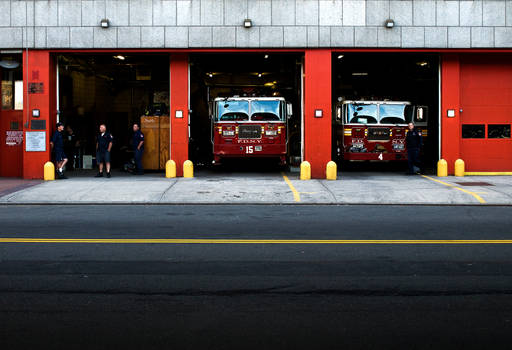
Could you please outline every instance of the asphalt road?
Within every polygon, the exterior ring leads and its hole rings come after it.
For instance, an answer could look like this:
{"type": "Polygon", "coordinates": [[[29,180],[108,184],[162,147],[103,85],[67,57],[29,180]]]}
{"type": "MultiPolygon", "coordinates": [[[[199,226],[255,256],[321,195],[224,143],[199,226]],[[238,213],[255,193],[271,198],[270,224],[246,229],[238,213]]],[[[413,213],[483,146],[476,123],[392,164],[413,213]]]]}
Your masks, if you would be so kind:
{"type": "Polygon", "coordinates": [[[346,206],[101,206],[0,206],[0,349],[75,348],[102,349],[303,349],[509,349],[512,326],[512,244],[487,240],[512,240],[512,216],[508,207],[346,206]],[[82,239],[109,239],[111,243],[88,243],[82,239]],[[39,239],[45,243],[21,243],[21,239],[39,239]],[[295,241],[277,244],[267,242],[274,239],[295,241]],[[387,240],[379,243],[365,241],[355,244],[354,240],[387,240]],[[177,239],[192,239],[195,243],[180,243],[177,239]],[[221,245],[208,239],[225,239],[221,245]],[[411,240],[405,244],[388,240],[411,240]],[[445,240],[457,240],[456,245],[445,240]]]}

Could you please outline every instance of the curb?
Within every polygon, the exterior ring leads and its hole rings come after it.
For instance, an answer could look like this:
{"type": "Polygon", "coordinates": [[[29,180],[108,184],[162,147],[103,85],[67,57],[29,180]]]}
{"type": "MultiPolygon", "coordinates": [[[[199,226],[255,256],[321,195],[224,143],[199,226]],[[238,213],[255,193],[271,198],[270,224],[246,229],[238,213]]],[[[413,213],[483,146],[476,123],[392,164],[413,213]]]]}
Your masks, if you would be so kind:
{"type": "Polygon", "coordinates": [[[197,202],[109,202],[26,202],[0,202],[0,206],[76,206],[125,206],[129,205],[142,206],[241,206],[266,206],[270,205],[275,206],[415,206],[422,207],[445,206],[491,207],[512,207],[512,203],[487,203],[483,204],[477,203],[366,203],[362,202],[348,203],[332,203],[327,202],[313,203],[282,202],[278,203],[274,202],[259,202],[227,203],[197,202]]]}

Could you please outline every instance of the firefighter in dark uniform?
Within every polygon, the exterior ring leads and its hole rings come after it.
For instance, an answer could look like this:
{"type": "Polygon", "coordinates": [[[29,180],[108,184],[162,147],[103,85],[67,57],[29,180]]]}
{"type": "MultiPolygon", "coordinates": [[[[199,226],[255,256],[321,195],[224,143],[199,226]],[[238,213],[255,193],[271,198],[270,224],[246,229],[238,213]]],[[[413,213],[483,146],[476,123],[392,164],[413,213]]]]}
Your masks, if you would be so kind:
{"type": "Polygon", "coordinates": [[[106,174],[107,178],[111,177],[110,171],[111,167],[111,150],[112,146],[113,138],[110,133],[106,132],[106,124],[101,124],[99,128],[100,132],[97,136],[96,150],[97,152],[96,156],[96,160],[99,166],[99,173],[94,177],[103,177],[103,163],[105,163],[106,169],[106,174]]]}
{"type": "Polygon", "coordinates": [[[78,167],[77,160],[79,153],[79,143],[78,139],[71,126],[67,125],[65,129],[64,138],[64,149],[66,154],[70,160],[68,163],[67,170],[73,170],[78,167]]]}
{"type": "Polygon", "coordinates": [[[406,145],[408,157],[408,175],[419,174],[420,170],[419,166],[420,162],[419,156],[422,145],[422,136],[421,131],[416,128],[412,122],[408,124],[408,131],[406,137],[406,145]]]}
{"type": "Polygon", "coordinates": [[[56,165],[56,170],[58,179],[64,179],[68,178],[64,175],[63,169],[68,160],[68,159],[64,151],[64,147],[63,134],[64,127],[62,123],[58,122],[56,125],[57,130],[52,136],[50,143],[53,154],[54,152],[54,157],[56,165]]]}
{"type": "Polygon", "coordinates": [[[134,151],[134,155],[136,170],[133,174],[140,175],[144,174],[142,163],[142,159],[144,148],[144,134],[140,130],[139,125],[135,123],[133,126],[133,137],[132,142],[134,151]]]}

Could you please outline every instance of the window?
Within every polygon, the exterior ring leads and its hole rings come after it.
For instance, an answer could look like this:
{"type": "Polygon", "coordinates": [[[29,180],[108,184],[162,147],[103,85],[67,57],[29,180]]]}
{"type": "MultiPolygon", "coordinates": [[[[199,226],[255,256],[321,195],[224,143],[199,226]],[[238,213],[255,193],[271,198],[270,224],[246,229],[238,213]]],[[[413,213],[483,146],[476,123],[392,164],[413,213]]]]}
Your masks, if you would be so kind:
{"type": "Polygon", "coordinates": [[[0,88],[1,90],[1,106],[2,110],[23,110],[23,89],[22,72],[20,67],[10,69],[2,67],[1,84],[0,88]]]}
{"type": "Polygon", "coordinates": [[[511,138],[511,128],[510,124],[489,124],[488,127],[488,138],[494,138],[492,139],[503,138],[511,138]]]}
{"type": "Polygon", "coordinates": [[[225,101],[221,101],[217,102],[218,104],[217,120],[224,121],[243,121],[249,119],[249,101],[229,100],[225,101]]]}
{"type": "Polygon", "coordinates": [[[255,100],[251,102],[251,121],[278,121],[284,119],[280,115],[279,109],[280,105],[280,101],[274,100],[265,100],[259,101],[255,100]]]}
{"type": "Polygon", "coordinates": [[[377,124],[378,113],[377,104],[349,104],[348,107],[347,123],[368,124],[377,124]]]}
{"type": "Polygon", "coordinates": [[[17,80],[15,81],[14,90],[14,109],[17,110],[23,110],[23,81],[21,80],[17,80]]]}
{"type": "Polygon", "coordinates": [[[471,138],[476,139],[485,138],[485,125],[483,124],[463,124],[462,127],[462,138],[471,138]]]}
{"type": "Polygon", "coordinates": [[[411,106],[403,104],[380,104],[379,108],[379,112],[380,124],[404,124],[412,121],[413,115],[413,109],[411,106]]]}
{"type": "Polygon", "coordinates": [[[14,90],[13,86],[12,81],[3,79],[2,78],[1,87],[2,111],[3,110],[9,110],[13,109],[14,95],[14,90]]]}

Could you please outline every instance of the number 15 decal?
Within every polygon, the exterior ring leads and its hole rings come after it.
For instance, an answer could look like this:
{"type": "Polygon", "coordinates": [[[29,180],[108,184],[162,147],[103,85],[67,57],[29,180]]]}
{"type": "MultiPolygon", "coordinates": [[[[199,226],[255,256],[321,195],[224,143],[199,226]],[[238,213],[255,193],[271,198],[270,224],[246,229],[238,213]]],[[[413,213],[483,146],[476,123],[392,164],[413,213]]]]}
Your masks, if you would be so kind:
{"type": "Polygon", "coordinates": [[[254,153],[254,147],[252,146],[246,146],[246,152],[247,154],[251,154],[254,153]]]}

